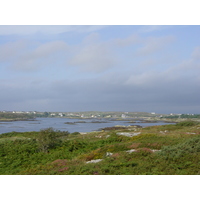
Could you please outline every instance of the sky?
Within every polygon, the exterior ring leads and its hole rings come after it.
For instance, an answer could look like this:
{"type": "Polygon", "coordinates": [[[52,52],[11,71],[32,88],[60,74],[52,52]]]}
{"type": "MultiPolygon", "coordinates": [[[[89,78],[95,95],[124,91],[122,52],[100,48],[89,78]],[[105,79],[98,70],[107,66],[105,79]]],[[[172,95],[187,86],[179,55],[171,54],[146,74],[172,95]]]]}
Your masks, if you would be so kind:
{"type": "Polygon", "coordinates": [[[200,113],[200,25],[0,25],[0,110],[65,112],[92,111],[113,111],[171,113],[200,113]]]}

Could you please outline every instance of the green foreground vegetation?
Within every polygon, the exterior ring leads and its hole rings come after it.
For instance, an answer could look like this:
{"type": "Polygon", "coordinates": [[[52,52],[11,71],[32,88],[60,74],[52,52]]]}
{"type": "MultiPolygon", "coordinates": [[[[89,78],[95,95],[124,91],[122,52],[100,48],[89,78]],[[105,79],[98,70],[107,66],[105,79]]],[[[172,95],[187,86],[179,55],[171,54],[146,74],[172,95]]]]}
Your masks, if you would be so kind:
{"type": "Polygon", "coordinates": [[[57,131],[51,128],[46,129],[39,132],[31,132],[19,133],[15,132],[2,134],[0,136],[0,174],[5,175],[196,175],[200,174],[200,123],[192,121],[185,121],[175,124],[171,124],[160,126],[154,126],[143,128],[135,126],[129,127],[116,127],[102,130],[102,131],[83,134],[77,132],[70,134],[66,132],[57,131]],[[96,160],[101,162],[93,163],[86,163],[92,160],[96,160]],[[135,135],[130,137],[124,135],[129,133],[135,135]]]}

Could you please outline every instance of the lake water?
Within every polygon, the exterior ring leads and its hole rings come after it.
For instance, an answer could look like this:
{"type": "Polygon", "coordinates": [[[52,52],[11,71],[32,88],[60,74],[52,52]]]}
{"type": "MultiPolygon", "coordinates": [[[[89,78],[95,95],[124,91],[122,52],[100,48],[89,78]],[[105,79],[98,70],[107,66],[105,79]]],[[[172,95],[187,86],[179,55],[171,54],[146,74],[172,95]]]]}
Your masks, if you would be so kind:
{"type": "Polygon", "coordinates": [[[40,131],[38,130],[43,129],[51,127],[57,130],[64,131],[69,131],[70,133],[75,132],[87,132],[96,131],[101,128],[110,127],[117,125],[126,125],[124,126],[133,125],[139,125],[143,127],[150,126],[167,124],[163,122],[151,123],[142,123],[139,121],[135,123],[130,123],[130,119],[126,121],[113,121],[109,119],[79,119],[59,118],[36,118],[35,121],[22,121],[4,122],[0,122],[0,134],[14,131],[17,132],[40,131]],[[102,122],[100,123],[94,123],[96,122],[102,122]],[[84,121],[85,123],[82,122],[84,121]]]}

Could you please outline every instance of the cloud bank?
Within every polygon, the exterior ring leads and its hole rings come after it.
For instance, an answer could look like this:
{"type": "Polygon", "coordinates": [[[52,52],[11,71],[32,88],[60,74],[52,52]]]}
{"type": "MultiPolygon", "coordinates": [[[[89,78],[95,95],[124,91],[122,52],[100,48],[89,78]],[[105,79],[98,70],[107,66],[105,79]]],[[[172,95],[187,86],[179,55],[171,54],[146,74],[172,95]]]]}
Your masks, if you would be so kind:
{"type": "MultiPolygon", "coordinates": [[[[2,40],[0,36],[0,87],[1,95],[0,99],[1,103],[0,110],[27,110],[50,111],[85,111],[89,110],[110,111],[140,111],[164,113],[199,113],[200,109],[200,96],[199,92],[200,80],[199,76],[200,70],[200,44],[199,40],[190,43],[187,47],[186,51],[178,45],[182,41],[181,37],[182,31],[177,36],[177,31],[173,32],[173,27],[169,28],[159,28],[152,27],[152,31],[144,31],[140,33],[142,27],[138,27],[138,31],[135,31],[135,26],[132,32],[122,33],[121,26],[119,28],[119,33],[112,32],[112,27],[92,26],[61,26],[57,27],[35,26],[30,29],[28,26],[20,27],[13,26],[3,27],[0,26],[0,35],[2,34],[9,40],[2,40]],[[56,37],[44,39],[33,37],[26,38],[22,35],[36,33],[40,31],[47,35],[52,34],[58,35],[56,37]],[[20,38],[9,35],[11,34],[21,34],[20,38]],[[65,33],[62,37],[58,34],[65,33]]],[[[189,26],[185,29],[191,34],[189,26]]]]}

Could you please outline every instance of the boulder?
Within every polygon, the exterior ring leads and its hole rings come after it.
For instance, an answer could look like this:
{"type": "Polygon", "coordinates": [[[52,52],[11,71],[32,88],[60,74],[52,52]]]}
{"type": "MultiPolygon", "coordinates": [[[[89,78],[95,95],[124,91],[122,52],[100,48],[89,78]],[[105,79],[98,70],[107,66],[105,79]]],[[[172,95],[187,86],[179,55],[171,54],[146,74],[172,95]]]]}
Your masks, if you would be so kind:
{"type": "Polygon", "coordinates": [[[140,134],[141,132],[132,133],[124,132],[119,132],[121,133],[116,133],[117,135],[121,135],[129,137],[132,137],[140,134]]]}
{"type": "Polygon", "coordinates": [[[95,159],[97,160],[92,160],[85,162],[88,163],[97,163],[103,160],[104,159],[95,159]]]}

